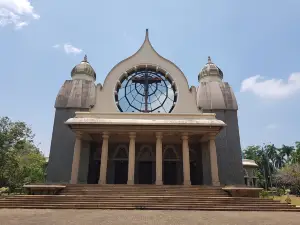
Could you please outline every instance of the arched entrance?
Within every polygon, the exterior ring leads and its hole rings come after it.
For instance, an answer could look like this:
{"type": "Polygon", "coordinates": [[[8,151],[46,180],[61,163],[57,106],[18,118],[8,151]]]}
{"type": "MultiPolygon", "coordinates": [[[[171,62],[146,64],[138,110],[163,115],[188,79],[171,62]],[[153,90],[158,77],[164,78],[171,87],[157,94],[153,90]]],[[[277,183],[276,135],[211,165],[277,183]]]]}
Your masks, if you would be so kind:
{"type": "Polygon", "coordinates": [[[178,179],[178,169],[180,162],[180,158],[178,153],[173,145],[168,145],[164,148],[163,155],[163,181],[164,185],[174,185],[179,184],[178,179]]]}
{"type": "Polygon", "coordinates": [[[142,145],[139,150],[138,156],[137,157],[137,161],[138,177],[137,182],[140,184],[153,184],[155,181],[155,155],[153,149],[150,145],[142,145]]]}
{"type": "Polygon", "coordinates": [[[202,165],[198,158],[197,152],[193,149],[189,149],[190,167],[190,176],[191,184],[194,185],[198,185],[202,184],[202,171],[201,167],[202,165]]]}
{"type": "Polygon", "coordinates": [[[127,184],[128,174],[128,147],[125,145],[118,145],[117,148],[116,148],[112,159],[114,164],[114,183],[117,184],[127,184]]]}

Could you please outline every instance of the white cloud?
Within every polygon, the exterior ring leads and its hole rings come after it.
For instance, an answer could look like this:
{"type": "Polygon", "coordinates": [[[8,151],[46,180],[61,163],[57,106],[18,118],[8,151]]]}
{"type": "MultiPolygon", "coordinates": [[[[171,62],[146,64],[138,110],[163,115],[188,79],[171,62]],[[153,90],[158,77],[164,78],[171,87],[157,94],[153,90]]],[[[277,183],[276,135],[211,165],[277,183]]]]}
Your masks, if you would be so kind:
{"type": "Polygon", "coordinates": [[[279,126],[278,125],[273,123],[274,124],[269,124],[265,127],[268,129],[275,129],[279,126]]]}
{"type": "Polygon", "coordinates": [[[250,77],[242,81],[241,88],[241,92],[251,92],[258,96],[263,98],[276,99],[282,99],[292,95],[298,92],[300,92],[300,73],[294,73],[292,74],[291,74],[286,82],[281,79],[273,79],[265,80],[263,76],[258,75],[250,77]]]}
{"type": "Polygon", "coordinates": [[[82,51],[82,49],[75,47],[70,44],[64,44],[64,51],[68,54],[72,54],[76,55],[81,53],[82,51]]]}
{"type": "Polygon", "coordinates": [[[35,13],[34,8],[29,1],[30,0],[0,0],[0,26],[13,25],[16,29],[20,29],[28,25],[30,20],[35,19],[39,19],[40,17],[39,15],[35,13]]]}

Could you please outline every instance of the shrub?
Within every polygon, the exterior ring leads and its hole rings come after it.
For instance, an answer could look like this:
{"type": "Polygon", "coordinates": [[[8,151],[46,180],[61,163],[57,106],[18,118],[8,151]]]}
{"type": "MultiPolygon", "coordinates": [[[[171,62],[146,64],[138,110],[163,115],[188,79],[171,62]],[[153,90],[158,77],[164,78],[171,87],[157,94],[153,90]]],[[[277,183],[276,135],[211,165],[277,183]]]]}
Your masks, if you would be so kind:
{"type": "Polygon", "coordinates": [[[260,197],[263,198],[268,198],[269,196],[269,192],[265,190],[262,190],[260,193],[260,197]]]}

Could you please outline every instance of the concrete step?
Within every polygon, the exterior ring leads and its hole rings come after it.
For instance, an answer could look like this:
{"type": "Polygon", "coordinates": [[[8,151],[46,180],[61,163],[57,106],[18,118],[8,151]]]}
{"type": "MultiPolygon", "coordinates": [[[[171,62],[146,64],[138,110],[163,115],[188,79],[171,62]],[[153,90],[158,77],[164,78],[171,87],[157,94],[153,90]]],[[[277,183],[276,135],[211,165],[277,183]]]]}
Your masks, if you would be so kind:
{"type": "Polygon", "coordinates": [[[249,204],[251,203],[256,204],[274,204],[278,203],[282,204],[279,202],[274,202],[254,201],[249,201],[229,200],[213,200],[213,201],[209,199],[199,200],[194,200],[174,199],[116,199],[118,198],[112,199],[107,198],[101,199],[79,199],[76,198],[72,199],[7,199],[3,201],[0,201],[0,203],[5,202],[10,202],[31,201],[29,202],[38,201],[44,201],[51,202],[49,201],[66,202],[74,201],[95,202],[102,202],[106,201],[117,202],[124,202],[128,201],[133,202],[133,201],[138,202],[136,201],[143,202],[186,202],[190,203],[205,202],[210,202],[225,203],[232,204],[236,203],[249,204]]]}
{"type": "Polygon", "coordinates": [[[54,205],[75,206],[119,206],[119,207],[123,206],[127,206],[146,207],[155,205],[158,206],[173,206],[190,207],[188,208],[195,207],[245,207],[267,208],[272,208],[277,209],[294,208],[296,207],[286,204],[280,205],[282,204],[273,205],[275,204],[229,204],[207,203],[199,203],[195,204],[185,203],[152,203],[146,202],[148,203],[138,202],[118,202],[120,203],[112,202],[104,202],[98,203],[84,202],[67,202],[63,203],[59,202],[53,202],[49,203],[37,202],[25,203],[27,202],[19,203],[21,202],[17,203],[9,203],[1,204],[0,202],[0,207],[11,206],[18,206],[27,205],[31,206],[38,205],[54,205]]]}
{"type": "Polygon", "coordinates": [[[16,195],[14,196],[9,196],[0,200],[0,201],[4,201],[9,199],[22,200],[22,199],[29,200],[39,199],[44,200],[58,199],[65,200],[75,199],[94,200],[110,199],[125,200],[141,199],[142,200],[149,200],[153,199],[158,200],[172,200],[172,199],[176,200],[199,201],[205,200],[214,201],[232,201],[255,202],[277,202],[271,199],[250,198],[244,197],[215,197],[207,196],[209,197],[197,196],[192,197],[190,196],[156,196],[146,195],[142,196],[126,195],[103,196],[95,195],[43,195],[16,195]]]}
{"type": "Polygon", "coordinates": [[[165,205],[161,206],[159,205],[145,206],[120,206],[98,205],[85,205],[87,206],[79,205],[49,205],[51,204],[45,205],[41,205],[35,204],[37,205],[30,205],[10,206],[6,206],[4,207],[0,206],[0,208],[9,208],[38,209],[107,209],[134,210],[138,209],[143,210],[191,210],[214,211],[274,211],[272,212],[276,211],[295,212],[300,212],[300,208],[285,208],[263,207],[259,207],[239,206],[235,207],[231,206],[226,207],[222,206],[223,207],[215,206],[202,206],[204,207],[198,206],[197,207],[187,206],[189,207],[177,205],[179,206],[169,206],[165,205]]]}
{"type": "Polygon", "coordinates": [[[139,201],[146,202],[150,201],[155,202],[155,201],[162,202],[191,202],[189,203],[198,202],[215,202],[232,203],[236,203],[236,202],[245,204],[252,203],[267,204],[271,203],[269,204],[281,203],[278,201],[260,201],[259,199],[251,201],[247,200],[229,199],[209,199],[211,198],[203,199],[188,199],[180,198],[182,199],[176,198],[96,198],[92,199],[80,198],[8,198],[4,200],[0,200],[0,204],[1,202],[16,201],[14,202],[20,201],[82,201],[91,202],[96,201],[94,202],[109,201],[126,201],[139,201]]]}

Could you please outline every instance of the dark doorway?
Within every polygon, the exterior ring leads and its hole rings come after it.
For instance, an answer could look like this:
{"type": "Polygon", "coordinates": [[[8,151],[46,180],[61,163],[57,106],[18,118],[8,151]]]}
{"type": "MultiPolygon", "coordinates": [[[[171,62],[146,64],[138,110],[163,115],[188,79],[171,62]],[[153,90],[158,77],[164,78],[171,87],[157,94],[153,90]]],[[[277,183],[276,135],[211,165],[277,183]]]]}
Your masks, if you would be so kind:
{"type": "Polygon", "coordinates": [[[88,178],[87,183],[90,184],[97,184],[99,179],[100,171],[100,160],[91,160],[89,166],[88,178]]]}
{"type": "Polygon", "coordinates": [[[166,185],[176,185],[177,183],[177,165],[176,161],[164,161],[164,166],[163,170],[164,170],[163,174],[164,178],[163,177],[164,182],[162,182],[166,185]]]}
{"type": "Polygon", "coordinates": [[[191,184],[194,185],[200,185],[200,174],[197,173],[197,165],[195,161],[191,161],[193,162],[190,162],[190,174],[191,184]]]}
{"type": "Polygon", "coordinates": [[[146,161],[141,161],[143,162],[139,162],[139,168],[138,166],[139,171],[138,174],[139,176],[138,181],[139,179],[139,184],[151,184],[153,183],[152,168],[152,162],[146,161]]]}
{"type": "Polygon", "coordinates": [[[115,162],[114,160],[115,168],[115,184],[127,184],[128,174],[128,161],[126,161],[116,160],[115,162]]]}

